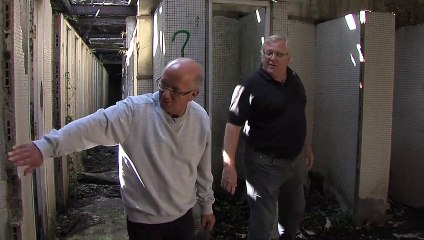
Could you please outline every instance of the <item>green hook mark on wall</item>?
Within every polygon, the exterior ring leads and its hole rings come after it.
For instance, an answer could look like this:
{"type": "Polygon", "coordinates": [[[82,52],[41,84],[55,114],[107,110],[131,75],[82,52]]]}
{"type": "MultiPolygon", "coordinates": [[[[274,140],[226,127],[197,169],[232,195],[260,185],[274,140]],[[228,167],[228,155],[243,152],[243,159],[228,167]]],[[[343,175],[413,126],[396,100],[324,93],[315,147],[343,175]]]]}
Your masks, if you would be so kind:
{"type": "Polygon", "coordinates": [[[181,49],[181,57],[184,57],[185,54],[184,53],[185,48],[188,43],[188,42],[190,38],[190,33],[186,30],[180,30],[176,32],[175,32],[172,38],[172,42],[174,42],[176,38],[177,35],[181,33],[186,34],[186,39],[181,49]]]}

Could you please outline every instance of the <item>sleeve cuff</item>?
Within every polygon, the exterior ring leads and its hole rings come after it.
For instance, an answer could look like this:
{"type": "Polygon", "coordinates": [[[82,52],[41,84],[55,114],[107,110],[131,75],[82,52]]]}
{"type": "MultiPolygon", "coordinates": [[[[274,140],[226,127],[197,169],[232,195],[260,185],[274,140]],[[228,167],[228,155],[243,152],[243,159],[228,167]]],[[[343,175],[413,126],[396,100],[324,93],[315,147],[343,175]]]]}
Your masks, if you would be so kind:
{"type": "Polygon", "coordinates": [[[227,121],[227,123],[228,123],[241,127],[243,127],[246,121],[243,121],[235,120],[231,118],[230,117],[227,121]]]}
{"type": "Polygon", "coordinates": [[[212,204],[206,204],[204,205],[200,205],[201,211],[201,213],[202,215],[213,214],[212,204]]]}
{"type": "Polygon", "coordinates": [[[40,139],[32,142],[40,151],[42,153],[43,159],[47,159],[53,157],[53,151],[51,148],[51,147],[50,143],[43,138],[40,139]]]}

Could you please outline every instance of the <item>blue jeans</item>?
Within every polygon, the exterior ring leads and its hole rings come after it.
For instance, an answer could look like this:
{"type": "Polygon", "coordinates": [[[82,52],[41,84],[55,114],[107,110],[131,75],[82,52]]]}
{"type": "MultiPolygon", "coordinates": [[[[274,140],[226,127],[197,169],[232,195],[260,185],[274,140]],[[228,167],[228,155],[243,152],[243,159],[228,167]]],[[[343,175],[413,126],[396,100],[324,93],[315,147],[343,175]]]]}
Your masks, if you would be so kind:
{"type": "Polygon", "coordinates": [[[302,177],[301,173],[302,169],[299,163],[300,159],[293,160],[277,159],[255,151],[248,146],[245,152],[246,184],[248,201],[250,209],[248,240],[268,240],[275,235],[276,229],[276,220],[278,215],[278,224],[284,228],[283,239],[295,239],[298,228],[303,218],[305,203],[302,177]],[[277,214],[277,207],[279,213],[277,214]]]}

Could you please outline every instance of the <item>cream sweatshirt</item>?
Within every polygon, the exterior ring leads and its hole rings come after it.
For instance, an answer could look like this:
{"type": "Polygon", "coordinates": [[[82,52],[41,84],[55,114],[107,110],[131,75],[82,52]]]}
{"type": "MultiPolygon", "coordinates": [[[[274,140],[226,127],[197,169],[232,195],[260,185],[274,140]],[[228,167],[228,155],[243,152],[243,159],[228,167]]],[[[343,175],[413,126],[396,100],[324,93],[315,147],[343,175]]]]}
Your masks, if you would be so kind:
{"type": "Polygon", "coordinates": [[[214,200],[212,188],[213,177],[211,173],[211,139],[210,120],[204,109],[195,102],[190,102],[184,115],[178,118],[171,118],[160,106],[158,92],[151,94],[129,97],[113,106],[106,109],[101,109],[90,115],[72,122],[59,130],[54,130],[33,143],[41,150],[44,159],[60,156],[90,148],[98,145],[111,146],[119,144],[119,173],[122,198],[126,213],[130,221],[142,223],[155,224],[170,222],[180,217],[193,207],[196,202],[200,205],[202,214],[211,214],[214,200]]]}

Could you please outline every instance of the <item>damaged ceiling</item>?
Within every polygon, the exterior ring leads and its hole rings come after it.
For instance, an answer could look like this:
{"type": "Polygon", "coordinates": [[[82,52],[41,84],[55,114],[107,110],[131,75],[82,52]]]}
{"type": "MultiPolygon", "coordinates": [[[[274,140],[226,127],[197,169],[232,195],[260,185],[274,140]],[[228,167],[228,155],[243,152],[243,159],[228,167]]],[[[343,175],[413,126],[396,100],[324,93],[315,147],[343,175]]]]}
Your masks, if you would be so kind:
{"type": "Polygon", "coordinates": [[[80,34],[90,48],[95,52],[99,59],[105,64],[122,64],[122,53],[125,49],[126,17],[131,16],[137,16],[137,8],[136,1],[126,0],[51,0],[54,11],[63,13],[68,16],[68,20],[80,34]]]}

